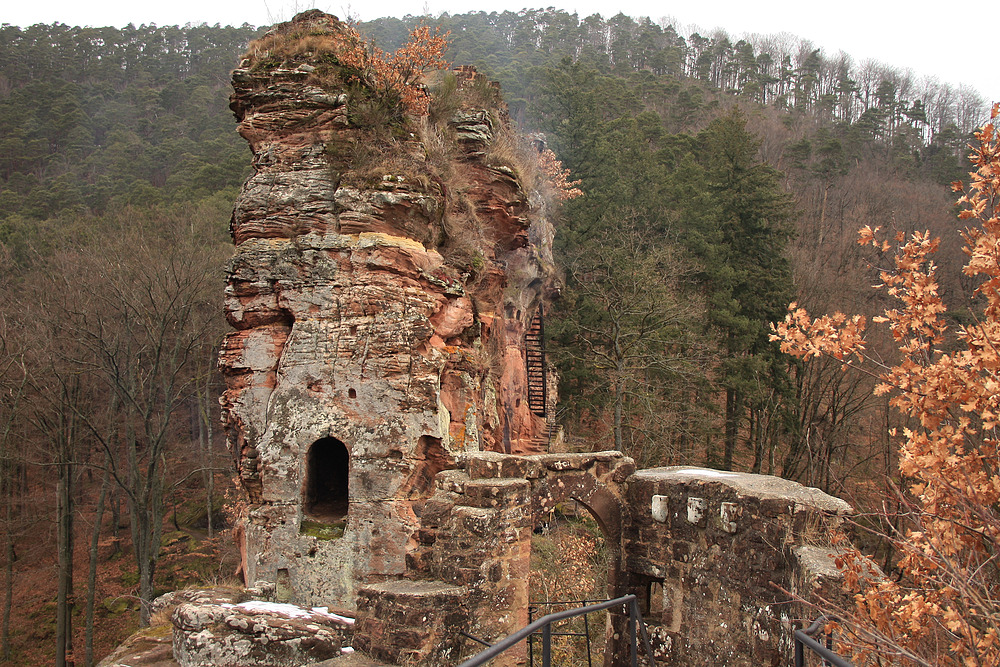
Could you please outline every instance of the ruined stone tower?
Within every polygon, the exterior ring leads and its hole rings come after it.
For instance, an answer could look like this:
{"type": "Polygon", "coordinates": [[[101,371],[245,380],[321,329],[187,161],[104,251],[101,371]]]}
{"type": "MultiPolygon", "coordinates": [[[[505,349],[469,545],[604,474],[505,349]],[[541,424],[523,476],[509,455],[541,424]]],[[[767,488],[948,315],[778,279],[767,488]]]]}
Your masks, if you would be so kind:
{"type": "Polygon", "coordinates": [[[359,73],[343,66],[324,49],[350,30],[335,18],[313,9],[275,27],[253,46],[233,76],[232,108],[253,154],[254,172],[242,188],[230,225],[236,251],[229,267],[225,309],[234,331],[227,336],[220,362],[228,386],[222,400],[230,447],[248,500],[241,523],[246,583],[273,582],[279,600],[353,608],[359,584],[402,576],[434,478],[466,452],[538,453],[546,448],[546,410],[528,402],[525,333],[554,286],[550,249],[552,230],[530,152],[518,145],[496,88],[468,67],[441,79],[429,118],[405,117],[359,73]]]}

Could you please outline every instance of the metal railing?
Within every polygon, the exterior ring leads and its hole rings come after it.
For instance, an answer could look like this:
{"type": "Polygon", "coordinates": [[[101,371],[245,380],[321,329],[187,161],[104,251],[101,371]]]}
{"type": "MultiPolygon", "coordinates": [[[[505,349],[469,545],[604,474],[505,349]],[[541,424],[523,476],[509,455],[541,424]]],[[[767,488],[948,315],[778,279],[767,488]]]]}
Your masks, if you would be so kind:
{"type": "Polygon", "coordinates": [[[854,667],[854,665],[832,650],[832,638],[831,634],[826,634],[826,647],[812,637],[829,622],[838,620],[835,616],[819,616],[807,629],[799,629],[794,632],[794,667],[805,667],[805,649],[807,648],[824,659],[824,665],[832,665],[836,667],[854,667]]]}
{"type": "Polygon", "coordinates": [[[629,629],[631,645],[631,667],[638,667],[638,636],[641,635],[650,667],[655,664],[651,647],[646,629],[640,613],[636,596],[632,594],[595,604],[551,614],[542,617],[462,663],[458,667],[477,667],[484,664],[541,629],[542,640],[542,667],[551,667],[551,653],[552,623],[562,620],[627,604],[629,612],[629,629]]]}
{"type": "MultiPolygon", "coordinates": [[[[551,637],[581,637],[585,639],[588,667],[592,667],[592,652],[588,614],[583,614],[584,632],[576,632],[571,630],[552,632],[551,637]]],[[[586,605],[604,602],[603,600],[582,599],[584,600],[572,600],[549,602],[535,602],[528,605],[528,618],[529,624],[535,620],[535,615],[539,607],[549,607],[575,605],[586,605]]],[[[528,667],[534,667],[534,642],[537,633],[527,636],[528,652],[528,667]]]]}

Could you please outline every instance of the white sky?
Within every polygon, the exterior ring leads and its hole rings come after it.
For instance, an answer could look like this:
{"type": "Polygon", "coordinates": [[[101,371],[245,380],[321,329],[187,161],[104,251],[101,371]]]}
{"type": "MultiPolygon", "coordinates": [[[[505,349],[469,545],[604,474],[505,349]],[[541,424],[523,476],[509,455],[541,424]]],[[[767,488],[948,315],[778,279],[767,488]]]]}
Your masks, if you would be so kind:
{"type": "Polygon", "coordinates": [[[536,5],[524,4],[524,0],[170,0],[163,2],[108,0],[84,3],[79,0],[46,0],[31,2],[10,0],[0,12],[0,22],[23,26],[38,23],[60,23],[95,26],[152,23],[166,25],[191,23],[264,25],[289,18],[298,11],[315,7],[342,17],[351,16],[364,20],[385,16],[449,12],[518,10],[526,6],[554,6],[584,16],[599,13],[607,17],[620,11],[632,16],[671,17],[681,26],[697,25],[706,35],[719,26],[735,37],[748,33],[768,34],[786,32],[811,41],[830,57],[843,50],[859,63],[869,57],[900,69],[910,68],[916,77],[929,76],[954,85],[967,84],[978,90],[987,101],[1000,101],[1000,71],[987,50],[995,48],[993,17],[987,8],[977,20],[971,5],[960,11],[957,6],[933,4],[927,0],[840,0],[832,3],[813,0],[722,0],[695,2],[658,2],[627,0],[601,3],[596,0],[548,0],[536,5]]]}

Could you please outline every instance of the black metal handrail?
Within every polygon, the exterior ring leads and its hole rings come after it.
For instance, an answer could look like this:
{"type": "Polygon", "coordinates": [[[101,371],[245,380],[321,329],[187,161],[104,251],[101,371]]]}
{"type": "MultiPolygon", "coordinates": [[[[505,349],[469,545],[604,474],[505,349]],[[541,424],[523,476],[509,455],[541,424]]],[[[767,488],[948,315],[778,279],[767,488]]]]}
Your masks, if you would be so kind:
{"type": "Polygon", "coordinates": [[[832,650],[832,638],[827,635],[827,647],[811,637],[829,622],[839,620],[835,616],[819,616],[806,630],[801,629],[794,631],[794,667],[804,667],[805,663],[804,649],[808,648],[823,658],[825,665],[832,665],[836,667],[854,667],[854,665],[832,650]]]}
{"type": "MultiPolygon", "coordinates": [[[[534,614],[538,607],[544,607],[565,606],[575,604],[584,606],[594,603],[604,602],[604,600],[585,599],[581,600],[547,601],[537,601],[528,605],[528,620],[530,624],[534,619],[534,614]]],[[[561,632],[552,632],[550,636],[571,637],[583,637],[585,641],[588,667],[592,667],[593,661],[588,614],[583,614],[584,632],[565,631],[561,632]]],[[[534,643],[535,633],[527,636],[528,652],[528,667],[534,667],[534,643]]]]}
{"type": "Polygon", "coordinates": [[[647,632],[639,610],[638,603],[635,595],[630,594],[622,597],[595,604],[546,615],[531,623],[527,626],[498,642],[462,663],[458,667],[478,667],[515,645],[540,629],[542,630],[542,667],[551,667],[551,624],[558,621],[621,605],[627,605],[629,610],[629,625],[631,641],[631,667],[638,667],[638,635],[641,634],[649,662],[652,667],[655,663],[647,632]]]}

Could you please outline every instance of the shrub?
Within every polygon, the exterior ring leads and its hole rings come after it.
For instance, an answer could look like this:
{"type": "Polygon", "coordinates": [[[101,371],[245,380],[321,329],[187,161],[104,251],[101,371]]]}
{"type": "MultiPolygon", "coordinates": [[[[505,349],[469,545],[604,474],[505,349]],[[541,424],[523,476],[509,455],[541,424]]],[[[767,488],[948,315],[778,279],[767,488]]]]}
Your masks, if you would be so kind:
{"type": "Polygon", "coordinates": [[[417,26],[410,34],[410,40],[392,54],[388,54],[367,41],[351,26],[330,17],[323,23],[315,23],[315,15],[308,13],[310,22],[299,19],[306,14],[300,14],[289,24],[283,24],[260,39],[251,42],[243,57],[252,69],[309,61],[322,66],[313,73],[321,80],[335,76],[347,83],[358,80],[384,99],[397,98],[407,112],[416,115],[426,115],[429,98],[420,80],[427,71],[448,67],[442,55],[447,47],[447,35],[426,26],[417,26]]]}

